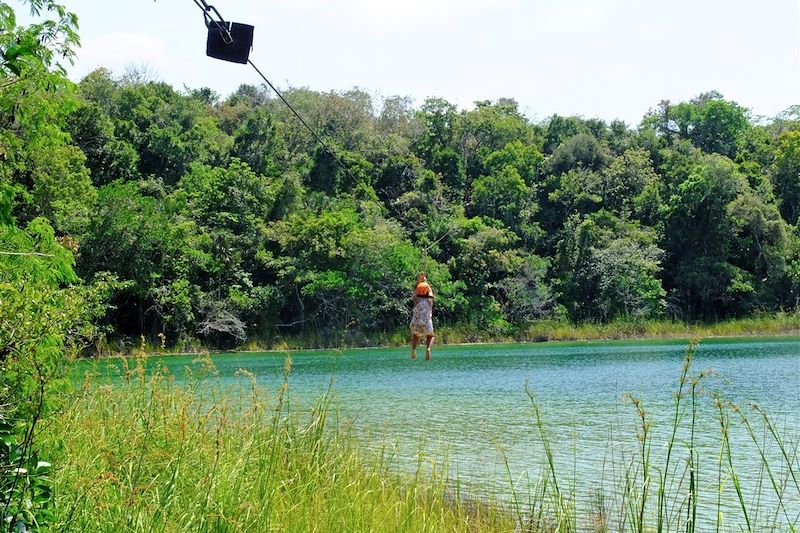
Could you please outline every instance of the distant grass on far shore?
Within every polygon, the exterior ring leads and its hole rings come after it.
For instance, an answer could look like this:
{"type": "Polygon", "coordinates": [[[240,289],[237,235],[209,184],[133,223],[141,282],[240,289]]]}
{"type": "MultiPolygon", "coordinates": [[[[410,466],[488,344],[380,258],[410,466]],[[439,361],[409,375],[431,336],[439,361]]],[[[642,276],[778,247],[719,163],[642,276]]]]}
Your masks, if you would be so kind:
{"type": "Polygon", "coordinates": [[[780,313],[778,314],[729,320],[711,323],[691,323],[662,320],[618,321],[603,324],[589,323],[575,325],[566,323],[544,321],[531,324],[521,332],[520,339],[526,341],[631,339],[642,338],[679,338],[683,339],[717,337],[789,335],[800,335],[800,313],[780,313]]]}
{"type": "MultiPolygon", "coordinates": [[[[483,328],[468,324],[436,325],[436,344],[457,344],[636,339],[682,339],[749,336],[800,336],[800,312],[780,313],[708,323],[693,323],[671,320],[617,320],[606,323],[576,323],[560,320],[541,320],[519,327],[508,327],[502,330],[483,328]]],[[[332,333],[314,332],[280,335],[270,338],[254,338],[238,345],[225,348],[207,346],[195,338],[175,340],[167,339],[165,346],[145,338],[143,348],[148,353],[196,353],[212,351],[283,351],[328,348],[390,347],[409,345],[409,334],[405,328],[392,331],[365,332],[355,325],[344,331],[332,333]]],[[[140,341],[121,342],[117,341],[105,344],[95,352],[101,355],[117,355],[130,353],[143,347],[140,341]]]]}

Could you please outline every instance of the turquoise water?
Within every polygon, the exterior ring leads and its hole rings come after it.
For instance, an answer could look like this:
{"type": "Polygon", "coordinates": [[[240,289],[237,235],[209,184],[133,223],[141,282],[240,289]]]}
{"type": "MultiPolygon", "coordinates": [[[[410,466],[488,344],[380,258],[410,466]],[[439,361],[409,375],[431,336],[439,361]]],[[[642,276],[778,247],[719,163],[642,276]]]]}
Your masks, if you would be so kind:
{"type": "MultiPolygon", "coordinates": [[[[408,349],[376,349],[293,353],[289,389],[296,406],[310,407],[331,382],[339,421],[350,424],[367,447],[387,446],[399,468],[413,468],[421,454],[429,460],[446,461],[454,484],[475,495],[510,500],[512,481],[523,495],[535,491],[536,482],[544,473],[545,457],[526,387],[532,391],[540,408],[554,452],[559,485],[574,490],[579,515],[591,515],[600,492],[612,503],[626,468],[637,455],[639,420],[634,407],[622,397],[628,392],[641,399],[651,421],[651,458],[655,466],[663,464],[686,343],[649,341],[450,346],[435,346],[432,361],[409,360],[408,349]]],[[[789,480],[783,499],[791,522],[800,515],[800,500],[776,445],[765,436],[759,415],[748,408],[755,401],[769,413],[795,454],[800,436],[800,338],[778,339],[704,340],[696,351],[692,372],[711,369],[713,374],[702,380],[695,440],[699,456],[700,517],[708,524],[717,518],[718,464],[721,441],[718,415],[713,403],[715,393],[742,406],[757,432],[780,485],[789,480]]],[[[735,414],[731,416],[731,437],[735,471],[740,479],[755,527],[784,529],[786,523],[754,445],[735,414]]],[[[243,383],[236,370],[246,369],[255,375],[259,384],[275,391],[283,381],[284,354],[221,354],[213,356],[223,388],[243,383]]],[[[723,470],[722,507],[726,528],[744,522],[729,474],[723,470]]],[[[688,430],[681,430],[671,460],[680,470],[670,486],[674,499],[681,499],[686,487],[678,482],[687,465],[688,430]]],[[[184,367],[192,365],[192,357],[171,357],[162,359],[175,376],[182,376],[184,367]]],[[[610,503],[611,519],[621,517],[610,503]]]]}

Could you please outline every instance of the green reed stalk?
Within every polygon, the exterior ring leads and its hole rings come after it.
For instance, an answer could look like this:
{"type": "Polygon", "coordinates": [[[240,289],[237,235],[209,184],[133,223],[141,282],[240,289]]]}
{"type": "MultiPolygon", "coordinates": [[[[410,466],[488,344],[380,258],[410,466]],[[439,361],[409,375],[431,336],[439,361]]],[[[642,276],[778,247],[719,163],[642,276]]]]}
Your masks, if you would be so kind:
{"type": "MultiPolygon", "coordinates": [[[[722,504],[723,480],[723,465],[725,453],[725,440],[722,439],[718,459],[717,496],[717,500],[716,504],[717,510],[717,516],[715,533],[719,533],[723,523],[722,504]]],[[[716,408],[717,406],[719,413],[718,421],[719,419],[720,426],[724,428],[725,423],[720,399],[717,395],[714,400],[716,408]]]]}
{"type": "Polygon", "coordinates": [[[666,503],[666,480],[669,476],[669,471],[671,455],[677,432],[682,417],[681,408],[681,402],[683,395],[683,391],[692,362],[694,352],[697,342],[691,341],[685,353],[683,366],[679,380],[679,387],[675,396],[672,432],[667,444],[666,458],[663,475],[659,474],[658,505],[657,523],[656,530],[659,533],[663,533],[665,515],[667,514],[666,503]]]}
{"type": "Polygon", "coordinates": [[[593,518],[594,525],[593,530],[597,533],[608,533],[609,529],[607,505],[605,500],[605,496],[601,490],[595,494],[593,503],[596,510],[595,510],[593,518]]]}
{"type": "Polygon", "coordinates": [[[532,519],[530,523],[527,531],[533,531],[546,529],[545,520],[546,519],[544,514],[546,510],[544,504],[546,500],[549,481],[549,477],[543,478],[540,492],[540,496],[537,500],[541,502],[538,507],[538,512],[534,513],[532,511],[531,516],[536,516],[535,527],[532,519]]]}
{"type": "MultiPolygon", "coordinates": [[[[286,420],[281,416],[284,410],[286,403],[286,397],[289,386],[289,377],[291,373],[292,365],[292,358],[287,354],[285,358],[283,370],[283,382],[279,389],[277,402],[272,419],[272,425],[271,438],[268,445],[267,452],[268,451],[266,469],[264,470],[264,475],[267,480],[272,480],[278,465],[279,455],[279,443],[283,430],[282,425],[286,420]]],[[[273,498],[267,496],[267,515],[270,515],[273,498]]],[[[267,494],[262,492],[263,496],[267,494]]]]}
{"type": "Polygon", "coordinates": [[[500,446],[499,442],[495,441],[495,445],[500,453],[504,464],[505,472],[512,494],[512,504],[518,525],[521,531],[524,530],[524,521],[520,503],[516,488],[517,484],[515,481],[511,472],[509,461],[504,449],[500,446]]]}
{"type": "Polygon", "coordinates": [[[691,380],[692,418],[691,419],[689,449],[689,472],[690,476],[689,485],[689,501],[687,505],[687,533],[694,533],[696,525],[698,500],[699,453],[695,451],[695,432],[697,416],[697,404],[698,386],[704,374],[702,372],[698,377],[691,380]]]}
{"type": "MultiPolygon", "coordinates": [[[[615,517],[618,530],[623,531],[627,530],[627,521],[630,514],[629,505],[630,500],[627,481],[629,476],[630,462],[626,460],[624,450],[620,452],[621,457],[617,460],[617,446],[611,446],[611,479],[619,483],[625,476],[626,485],[624,489],[620,491],[620,498],[615,507],[615,517]],[[625,465],[624,472],[618,472],[619,465],[625,465]]],[[[614,425],[612,424],[609,436],[610,441],[614,442],[614,425]]]]}
{"type": "Polygon", "coordinates": [[[568,507],[558,484],[557,473],[554,456],[547,431],[543,420],[539,406],[535,399],[535,395],[526,382],[525,389],[533,408],[535,419],[535,423],[546,455],[549,471],[549,477],[551,477],[553,482],[555,503],[558,521],[558,530],[567,532],[575,530],[572,526],[573,514],[568,507]]]}
{"type": "Polygon", "coordinates": [[[775,440],[784,458],[787,467],[795,487],[798,492],[798,497],[800,497],[800,485],[798,482],[793,465],[797,460],[796,451],[794,457],[790,457],[786,449],[784,441],[778,434],[772,421],[768,415],[760,406],[756,404],[752,407],[762,416],[769,431],[775,440]]]}
{"type": "MultiPolygon", "coordinates": [[[[761,459],[761,465],[766,471],[770,480],[773,489],[778,499],[779,506],[783,513],[791,532],[793,533],[797,532],[795,526],[789,516],[784,504],[783,491],[779,488],[765,453],[764,447],[760,443],[747,417],[738,406],[733,406],[734,412],[739,415],[751,439],[755,445],[761,459]]],[[[754,406],[754,410],[757,408],[754,406]]]]}
{"type": "Polygon", "coordinates": [[[640,419],[640,425],[636,431],[639,442],[639,450],[641,462],[641,475],[642,479],[641,492],[638,503],[637,502],[635,515],[631,516],[636,531],[640,533],[644,532],[644,518],[650,482],[650,444],[648,439],[649,431],[651,424],[648,420],[646,411],[641,400],[630,393],[626,393],[625,396],[634,406],[640,419]]]}
{"type": "Polygon", "coordinates": [[[748,531],[753,531],[739,480],[734,468],[730,446],[729,433],[729,418],[727,414],[724,410],[725,406],[719,398],[715,401],[718,409],[723,441],[723,451],[727,464],[730,477],[736,491],[739,503],[746,522],[748,531]]]}

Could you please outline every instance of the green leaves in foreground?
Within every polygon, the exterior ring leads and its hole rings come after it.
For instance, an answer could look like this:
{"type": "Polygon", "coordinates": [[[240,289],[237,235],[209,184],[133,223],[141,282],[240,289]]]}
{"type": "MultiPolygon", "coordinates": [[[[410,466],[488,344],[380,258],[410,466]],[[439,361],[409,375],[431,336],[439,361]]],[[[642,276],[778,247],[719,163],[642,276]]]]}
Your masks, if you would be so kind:
{"type": "MultiPolygon", "coordinates": [[[[35,530],[52,520],[52,503],[47,475],[49,466],[38,458],[35,437],[38,423],[58,409],[63,397],[51,394],[64,389],[63,377],[68,364],[86,342],[93,337],[96,329],[93,323],[105,310],[102,302],[114,283],[110,279],[99,280],[93,285],[80,284],[73,270],[73,254],[55,239],[53,229],[44,218],[33,219],[24,229],[16,227],[11,217],[7,216],[0,223],[0,441],[0,514],[5,523],[18,528],[35,530]]],[[[0,188],[0,213],[7,210],[11,197],[10,188],[0,188]]]]}

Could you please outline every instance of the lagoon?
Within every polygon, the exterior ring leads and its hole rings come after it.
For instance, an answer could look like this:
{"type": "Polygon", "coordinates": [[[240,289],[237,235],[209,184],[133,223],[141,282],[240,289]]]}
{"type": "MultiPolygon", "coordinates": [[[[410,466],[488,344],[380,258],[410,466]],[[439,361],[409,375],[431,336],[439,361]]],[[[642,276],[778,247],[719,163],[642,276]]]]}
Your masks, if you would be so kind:
{"type": "MultiPolygon", "coordinates": [[[[548,476],[545,451],[526,388],[532,393],[539,408],[553,452],[559,486],[573,494],[579,517],[590,517],[603,511],[609,522],[626,520],[618,495],[628,467],[637,464],[641,420],[626,394],[641,400],[650,423],[650,453],[654,468],[662,467],[671,431],[675,398],[687,343],[680,341],[636,341],[495,345],[435,346],[432,361],[410,360],[407,348],[293,352],[289,387],[294,409],[309,409],[330,384],[337,423],[351,428],[368,450],[383,450],[399,468],[413,471],[418,464],[445,463],[455,488],[464,494],[510,502],[535,495],[540,480],[548,476]]],[[[699,491],[698,516],[709,527],[721,511],[724,531],[745,523],[727,464],[719,465],[722,440],[718,412],[713,403],[717,395],[740,406],[753,426],[782,493],[782,510],[760,459],[759,451],[735,412],[730,410],[731,461],[744,494],[753,529],[781,529],[800,514],[800,499],[780,450],[765,432],[759,413],[749,409],[754,402],[768,412],[788,448],[794,472],[800,470],[796,460],[800,428],[800,339],[794,338],[704,339],[696,350],[691,372],[711,371],[699,384],[697,419],[694,440],[699,491]]],[[[238,370],[244,369],[253,374],[260,385],[276,392],[283,381],[285,354],[234,353],[211,356],[219,375],[210,381],[223,390],[239,390],[247,381],[238,370]]],[[[675,513],[670,531],[679,523],[686,482],[680,478],[687,471],[691,398],[685,397],[682,427],[675,442],[672,460],[678,471],[668,486],[675,513]]],[[[154,358],[181,381],[194,357],[154,358]]],[[[627,471],[629,477],[642,476],[634,467],[627,471]]]]}

